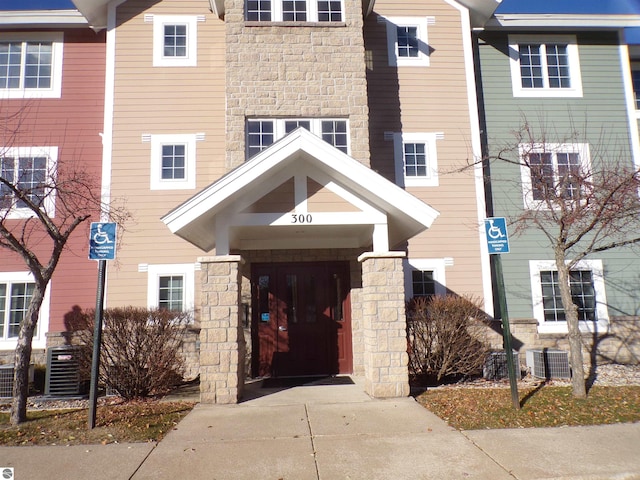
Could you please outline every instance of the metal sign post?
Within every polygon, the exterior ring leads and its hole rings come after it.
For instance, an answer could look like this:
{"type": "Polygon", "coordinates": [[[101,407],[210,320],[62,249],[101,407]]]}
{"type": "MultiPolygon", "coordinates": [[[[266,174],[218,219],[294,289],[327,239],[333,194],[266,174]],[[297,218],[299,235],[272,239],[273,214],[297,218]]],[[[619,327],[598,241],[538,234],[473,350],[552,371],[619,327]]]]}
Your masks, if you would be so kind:
{"type": "Polygon", "coordinates": [[[485,230],[489,253],[493,255],[494,269],[496,276],[497,290],[502,323],[503,337],[503,344],[505,349],[510,385],[512,401],[514,409],[519,410],[520,406],[515,368],[511,343],[511,336],[506,299],[505,287],[500,254],[505,253],[509,253],[509,243],[505,217],[495,217],[485,219],[485,230]]]}
{"type": "Polygon", "coordinates": [[[104,302],[104,295],[106,279],[106,261],[111,260],[115,258],[116,235],[116,223],[92,223],[90,230],[90,237],[89,260],[99,260],[98,277],[98,287],[97,289],[92,362],[90,386],[89,409],[88,428],[92,430],[95,426],[96,420],[97,395],[100,361],[100,351],[102,332],[102,326],[104,302]]]}

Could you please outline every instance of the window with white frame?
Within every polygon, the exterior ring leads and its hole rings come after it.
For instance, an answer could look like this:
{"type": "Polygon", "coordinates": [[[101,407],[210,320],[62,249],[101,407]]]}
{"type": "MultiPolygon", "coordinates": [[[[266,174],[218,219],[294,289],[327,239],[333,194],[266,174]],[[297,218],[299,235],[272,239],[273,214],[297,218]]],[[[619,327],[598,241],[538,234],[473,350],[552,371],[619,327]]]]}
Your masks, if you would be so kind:
{"type": "Polygon", "coordinates": [[[400,186],[438,186],[439,182],[437,170],[436,133],[394,133],[394,152],[396,179],[396,183],[400,186]]]}
{"type": "Polygon", "coordinates": [[[150,265],[146,266],[148,274],[148,306],[151,308],[158,308],[184,312],[190,311],[194,308],[195,302],[194,294],[195,278],[195,264],[176,264],[150,265]]]}
{"type": "Polygon", "coordinates": [[[427,297],[446,294],[445,267],[445,259],[407,259],[404,266],[405,276],[405,294],[408,299],[418,296],[427,297]]]}
{"type": "Polygon", "coordinates": [[[29,202],[47,211],[49,215],[54,216],[54,198],[55,192],[51,187],[51,181],[55,173],[58,151],[57,147],[18,147],[14,148],[8,148],[0,152],[0,177],[10,184],[0,183],[0,212],[6,212],[8,218],[26,218],[34,216],[35,212],[29,206],[29,202]]]}
{"type": "Polygon", "coordinates": [[[343,119],[247,119],[246,136],[247,159],[252,157],[292,131],[299,127],[305,128],[340,150],[345,153],[349,153],[348,121],[343,119]]]}
{"type": "Polygon", "coordinates": [[[524,203],[526,208],[538,208],[552,205],[556,202],[565,201],[579,201],[584,181],[590,168],[589,149],[588,144],[520,144],[519,150],[521,165],[521,175],[523,186],[524,203]]]}
{"type": "MultiPolygon", "coordinates": [[[[0,272],[0,348],[15,348],[22,320],[24,319],[35,287],[33,276],[28,272],[0,272]]],[[[44,347],[44,334],[47,330],[48,326],[49,298],[49,289],[47,289],[40,311],[38,326],[34,335],[33,345],[37,348],[44,347]]]]}
{"type": "Polygon", "coordinates": [[[245,17],[246,21],[267,22],[344,22],[344,0],[246,0],[245,5],[245,17]]]}
{"type": "Polygon", "coordinates": [[[509,37],[509,47],[513,94],[517,97],[582,97],[582,88],[578,48],[575,36],[535,36],[513,35],[509,37]]]}
{"type": "Polygon", "coordinates": [[[197,65],[197,26],[198,16],[164,15],[153,15],[153,66],[176,67],[197,65]]]}
{"type": "Polygon", "coordinates": [[[168,134],[164,135],[151,135],[151,167],[150,186],[151,190],[165,190],[192,189],[196,187],[196,143],[199,134],[168,134]]]}
{"type": "MultiPolygon", "coordinates": [[[[573,302],[577,305],[581,329],[590,330],[597,328],[603,332],[608,326],[608,316],[605,293],[602,260],[582,260],[570,271],[570,286],[573,302]]],[[[554,261],[548,260],[531,260],[530,268],[533,309],[533,314],[538,322],[540,332],[566,332],[567,328],[564,308],[560,295],[557,269],[554,261]]]]}
{"type": "Polygon", "coordinates": [[[392,17],[386,19],[386,26],[389,66],[429,66],[429,51],[427,30],[427,26],[429,21],[429,17],[392,17]]]}
{"type": "Polygon", "coordinates": [[[0,35],[0,98],[60,98],[61,94],[63,50],[63,33],[17,33],[0,35]]]}

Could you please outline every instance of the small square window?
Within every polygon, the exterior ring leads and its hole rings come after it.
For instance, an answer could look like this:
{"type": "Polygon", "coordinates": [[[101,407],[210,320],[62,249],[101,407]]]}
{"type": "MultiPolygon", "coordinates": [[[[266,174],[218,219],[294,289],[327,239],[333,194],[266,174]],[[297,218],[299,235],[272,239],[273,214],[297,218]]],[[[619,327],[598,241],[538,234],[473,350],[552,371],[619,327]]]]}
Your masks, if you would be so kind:
{"type": "Polygon", "coordinates": [[[321,122],[321,131],[322,139],[345,153],[348,153],[348,137],[346,120],[332,120],[324,121],[321,122]]]}
{"type": "Polygon", "coordinates": [[[187,57],[187,25],[164,25],[164,57],[187,57]]]}
{"type": "Polygon", "coordinates": [[[189,311],[194,308],[195,300],[195,276],[196,264],[191,263],[189,264],[160,264],[144,265],[145,269],[148,273],[147,298],[148,308],[156,308],[165,309],[173,311],[189,311]]]}
{"type": "Polygon", "coordinates": [[[196,142],[199,134],[168,134],[166,135],[151,135],[151,161],[150,190],[167,190],[192,189],[196,187],[196,142]]]}
{"type": "Polygon", "coordinates": [[[172,67],[197,66],[197,24],[198,18],[195,16],[175,16],[153,15],[153,66],[160,67],[172,67]]]}
{"type": "Polygon", "coordinates": [[[437,168],[436,139],[436,133],[396,133],[394,136],[394,152],[396,169],[396,183],[400,186],[436,186],[439,184],[437,168]]]}
{"type": "Polygon", "coordinates": [[[429,18],[425,17],[394,17],[386,19],[387,27],[386,26],[389,65],[394,67],[409,66],[429,66],[429,51],[427,29],[429,18]]]}

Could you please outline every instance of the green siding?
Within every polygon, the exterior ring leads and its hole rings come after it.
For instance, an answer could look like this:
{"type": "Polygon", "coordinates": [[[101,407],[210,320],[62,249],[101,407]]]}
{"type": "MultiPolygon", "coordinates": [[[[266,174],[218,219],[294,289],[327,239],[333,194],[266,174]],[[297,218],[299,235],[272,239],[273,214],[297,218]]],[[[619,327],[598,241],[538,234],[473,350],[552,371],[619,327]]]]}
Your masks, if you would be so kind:
{"type": "MultiPolygon", "coordinates": [[[[582,98],[515,98],[512,91],[507,34],[484,33],[479,36],[478,47],[486,136],[489,151],[492,156],[509,146],[518,146],[514,133],[526,120],[538,135],[544,134],[546,143],[566,141],[574,131],[579,134],[578,142],[590,144],[592,160],[595,152],[602,155],[620,152],[631,161],[629,128],[622,76],[620,53],[616,33],[577,34],[583,93],[582,98]]],[[[529,318],[533,317],[529,265],[529,260],[553,259],[553,253],[546,238],[538,231],[530,231],[510,239],[511,253],[502,256],[509,313],[512,318],[529,318]]],[[[608,252],[590,258],[602,260],[605,272],[605,286],[610,315],[636,315],[640,310],[640,279],[638,252],[627,249],[608,252]]],[[[523,203],[520,167],[504,162],[493,162],[491,166],[493,215],[512,217],[522,212],[523,203]]],[[[511,158],[517,159],[517,149],[511,153],[511,158]]]]}

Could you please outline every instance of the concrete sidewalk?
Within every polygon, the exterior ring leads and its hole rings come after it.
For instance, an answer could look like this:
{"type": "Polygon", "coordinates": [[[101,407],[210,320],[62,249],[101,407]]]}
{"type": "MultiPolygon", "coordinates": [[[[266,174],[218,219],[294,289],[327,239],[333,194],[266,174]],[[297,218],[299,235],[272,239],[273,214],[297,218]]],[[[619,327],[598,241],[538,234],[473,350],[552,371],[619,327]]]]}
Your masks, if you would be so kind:
{"type": "Polygon", "coordinates": [[[411,399],[373,400],[365,394],[358,378],[353,385],[318,385],[276,390],[248,388],[248,399],[239,405],[221,406],[198,405],[160,444],[98,445],[70,447],[0,447],[0,466],[15,467],[15,479],[45,480],[160,479],[254,480],[421,479],[540,479],[544,478],[585,479],[640,479],[640,424],[546,429],[496,430],[457,432],[411,399]]]}

